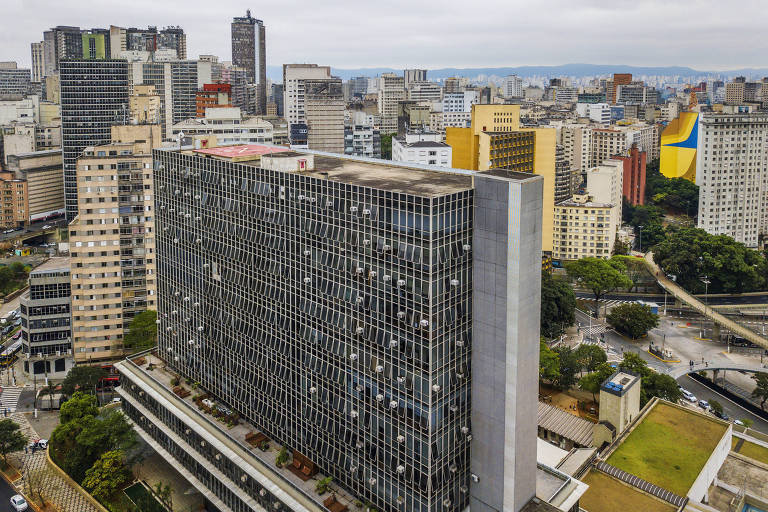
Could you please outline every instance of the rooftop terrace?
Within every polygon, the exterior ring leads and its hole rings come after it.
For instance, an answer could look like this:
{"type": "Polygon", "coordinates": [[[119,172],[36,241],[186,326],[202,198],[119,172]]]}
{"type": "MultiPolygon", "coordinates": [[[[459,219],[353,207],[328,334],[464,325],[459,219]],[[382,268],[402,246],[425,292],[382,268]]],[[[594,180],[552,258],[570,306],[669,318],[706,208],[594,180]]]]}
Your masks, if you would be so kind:
{"type": "Polygon", "coordinates": [[[591,469],[581,480],[590,487],[580,499],[580,507],[588,512],[614,512],[618,511],[635,512],[673,512],[678,509],[671,504],[654,497],[616,479],[596,469],[591,469]]]}
{"type": "Polygon", "coordinates": [[[681,496],[685,497],[713,452],[728,430],[729,425],[724,422],[675,405],[659,401],[645,416],[641,417],[629,434],[610,454],[606,463],[681,496]]]}

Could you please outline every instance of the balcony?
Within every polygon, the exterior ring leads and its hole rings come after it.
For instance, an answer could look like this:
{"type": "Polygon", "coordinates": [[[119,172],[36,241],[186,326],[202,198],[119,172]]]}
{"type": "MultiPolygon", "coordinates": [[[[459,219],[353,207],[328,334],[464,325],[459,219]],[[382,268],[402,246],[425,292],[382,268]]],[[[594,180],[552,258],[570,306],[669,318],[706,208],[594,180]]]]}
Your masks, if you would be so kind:
{"type": "Polygon", "coordinates": [[[320,473],[312,461],[297,452],[288,450],[292,455],[282,468],[276,467],[276,458],[283,448],[281,444],[261,433],[252,425],[240,419],[235,412],[226,417],[214,414],[214,410],[203,400],[207,393],[199,388],[190,393],[191,387],[175,380],[177,375],[166,367],[166,362],[152,353],[145,353],[126,359],[122,364],[131,380],[142,382],[142,388],[152,395],[158,395],[180,409],[197,425],[208,431],[211,439],[224,445],[239,457],[238,466],[247,465],[250,470],[257,472],[270,480],[274,488],[271,492],[284,501],[287,497],[296,503],[296,510],[319,512],[330,510],[337,512],[357,510],[354,505],[357,499],[333,483],[328,486],[328,491],[320,496],[316,491],[316,484],[326,476],[320,473]],[[152,371],[147,371],[151,364],[152,371]],[[238,421],[232,422],[232,417],[238,421]]]}

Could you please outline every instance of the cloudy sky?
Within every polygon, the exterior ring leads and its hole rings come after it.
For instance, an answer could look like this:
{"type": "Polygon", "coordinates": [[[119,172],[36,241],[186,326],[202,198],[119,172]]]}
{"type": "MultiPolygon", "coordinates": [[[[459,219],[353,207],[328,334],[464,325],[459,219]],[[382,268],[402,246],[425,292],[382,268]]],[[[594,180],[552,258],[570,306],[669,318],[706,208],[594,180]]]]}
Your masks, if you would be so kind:
{"type": "Polygon", "coordinates": [[[340,68],[377,67],[480,67],[579,63],[645,65],[683,65],[706,71],[768,66],[768,14],[764,0],[503,0],[387,0],[383,1],[301,0],[81,0],[0,0],[0,60],[16,60],[28,67],[30,60],[30,42],[42,40],[42,30],[55,25],[76,25],[84,28],[118,26],[181,25],[187,34],[189,57],[212,53],[227,61],[231,55],[229,22],[233,16],[244,15],[247,8],[267,25],[267,65],[280,65],[286,62],[314,62],[340,68]]]}

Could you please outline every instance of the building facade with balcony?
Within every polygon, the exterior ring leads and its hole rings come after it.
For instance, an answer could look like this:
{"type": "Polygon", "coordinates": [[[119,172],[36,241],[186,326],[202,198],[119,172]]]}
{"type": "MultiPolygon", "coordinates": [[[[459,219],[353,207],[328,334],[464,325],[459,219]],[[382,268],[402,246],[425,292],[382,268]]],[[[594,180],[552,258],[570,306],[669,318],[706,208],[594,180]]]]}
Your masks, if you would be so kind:
{"type": "MultiPolygon", "coordinates": [[[[460,511],[472,504],[473,511],[518,510],[535,494],[536,395],[529,392],[537,379],[538,316],[541,239],[542,177],[500,169],[479,173],[438,171],[256,146],[154,151],[157,216],[159,355],[168,369],[194,381],[215,401],[236,412],[249,427],[287,448],[299,473],[315,467],[333,478],[340,496],[351,496],[384,511],[460,511]]],[[[119,363],[125,408],[144,438],[161,448],[189,474],[188,479],[222,510],[322,510],[318,496],[296,489],[296,471],[277,472],[241,444],[236,431],[217,426],[195,407],[180,404],[181,393],[151,374],[138,361],[119,363]]]]}

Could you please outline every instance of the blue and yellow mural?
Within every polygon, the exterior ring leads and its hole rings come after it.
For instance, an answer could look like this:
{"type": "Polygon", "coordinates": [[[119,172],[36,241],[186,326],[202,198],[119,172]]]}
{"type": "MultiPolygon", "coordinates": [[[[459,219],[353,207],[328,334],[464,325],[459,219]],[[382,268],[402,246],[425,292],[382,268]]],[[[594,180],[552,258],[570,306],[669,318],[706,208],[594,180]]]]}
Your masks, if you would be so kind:
{"type": "Polygon", "coordinates": [[[661,136],[660,173],[669,178],[685,178],[695,183],[696,171],[696,162],[698,138],[698,113],[692,112],[684,112],[667,126],[661,136]]]}

